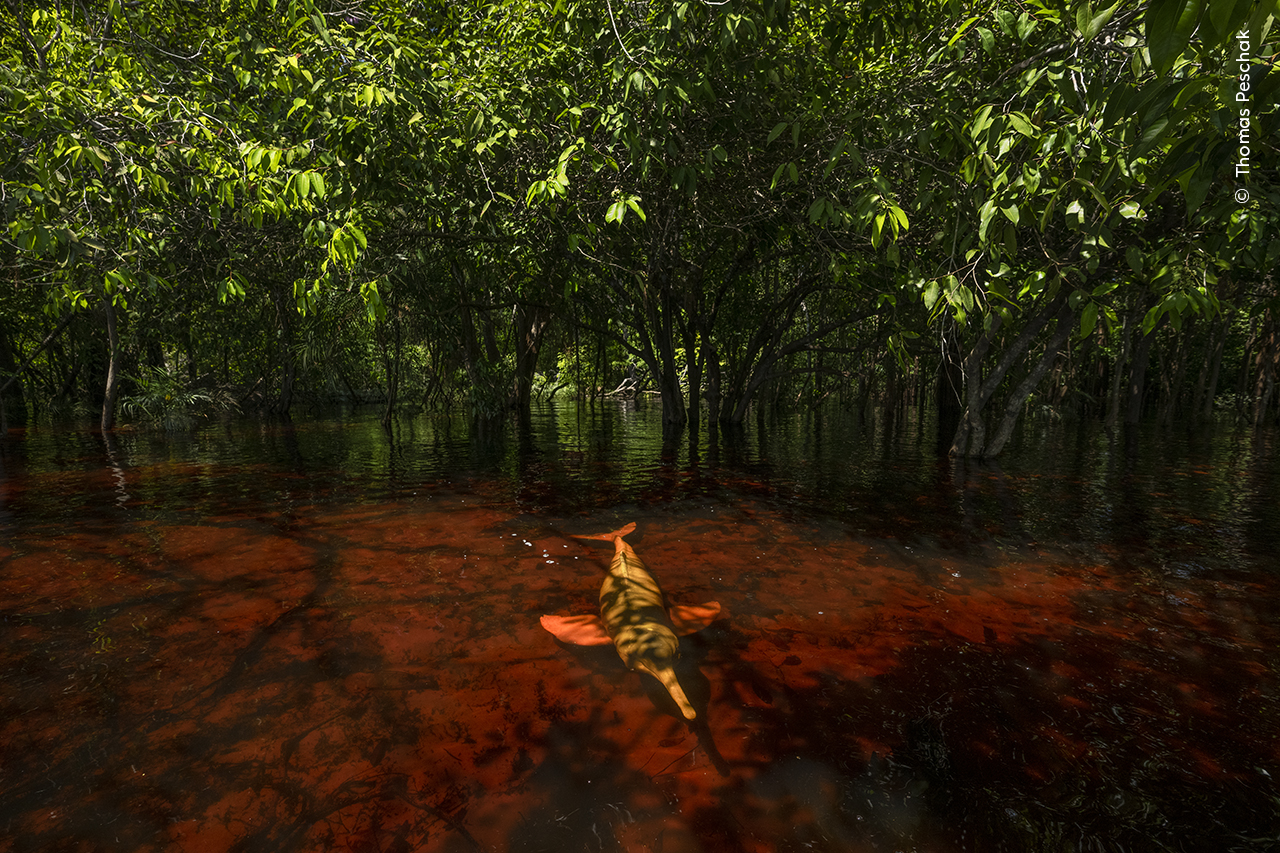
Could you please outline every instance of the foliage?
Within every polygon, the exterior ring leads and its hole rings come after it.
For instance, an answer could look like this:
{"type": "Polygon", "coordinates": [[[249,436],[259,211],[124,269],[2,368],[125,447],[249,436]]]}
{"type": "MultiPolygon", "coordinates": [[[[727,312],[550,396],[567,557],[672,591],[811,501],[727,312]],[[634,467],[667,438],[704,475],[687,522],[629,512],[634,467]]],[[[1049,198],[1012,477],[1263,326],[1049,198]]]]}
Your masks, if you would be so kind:
{"type": "Polygon", "coordinates": [[[122,397],[119,404],[126,415],[158,424],[170,431],[190,427],[197,418],[205,418],[215,414],[238,411],[237,399],[225,388],[194,388],[174,373],[162,368],[150,368],[141,376],[134,379],[137,389],[135,394],[122,397]]]}
{"type": "MultiPolygon", "coordinates": [[[[842,0],[615,3],[610,0],[432,4],[379,0],[257,0],[196,4],[184,0],[30,5],[11,0],[0,9],[0,198],[7,216],[0,257],[25,305],[125,312],[124,339],[108,359],[187,364],[188,383],[211,363],[248,398],[287,413],[295,383],[309,389],[382,385],[393,404],[401,377],[436,403],[463,396],[484,416],[527,401],[538,369],[607,340],[615,385],[620,362],[633,361],[653,377],[670,423],[698,417],[704,395],[712,415],[739,421],[768,388],[775,399],[825,400],[831,388],[942,368],[963,388],[956,453],[994,455],[1024,402],[1052,375],[1061,352],[1078,352],[1140,380],[1153,333],[1157,357],[1186,364],[1190,345],[1220,359],[1226,335],[1186,336],[1238,311],[1255,318],[1256,333],[1230,359],[1265,412],[1280,366],[1280,320],[1272,274],[1279,252],[1272,124],[1280,77],[1238,57],[1269,58],[1275,0],[1157,0],[916,3],[842,0]],[[1253,168],[1237,174],[1244,144],[1253,168]]],[[[17,343],[33,337],[39,316],[28,308],[0,331],[17,343]]],[[[1085,394],[1118,409],[1118,390],[1085,394]]]]}

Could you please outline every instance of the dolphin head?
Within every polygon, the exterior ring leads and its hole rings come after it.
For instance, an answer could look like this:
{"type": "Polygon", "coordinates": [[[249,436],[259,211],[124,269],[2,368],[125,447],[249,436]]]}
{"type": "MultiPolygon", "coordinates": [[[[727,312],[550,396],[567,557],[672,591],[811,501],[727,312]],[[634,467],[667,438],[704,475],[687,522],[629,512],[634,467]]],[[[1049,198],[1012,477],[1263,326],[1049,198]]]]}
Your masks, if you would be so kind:
{"type": "Polygon", "coordinates": [[[661,682],[678,706],[683,716],[689,720],[695,719],[696,713],[677,679],[674,667],[679,658],[678,639],[672,631],[664,626],[634,626],[615,635],[615,643],[622,658],[629,668],[646,673],[661,682]]]}

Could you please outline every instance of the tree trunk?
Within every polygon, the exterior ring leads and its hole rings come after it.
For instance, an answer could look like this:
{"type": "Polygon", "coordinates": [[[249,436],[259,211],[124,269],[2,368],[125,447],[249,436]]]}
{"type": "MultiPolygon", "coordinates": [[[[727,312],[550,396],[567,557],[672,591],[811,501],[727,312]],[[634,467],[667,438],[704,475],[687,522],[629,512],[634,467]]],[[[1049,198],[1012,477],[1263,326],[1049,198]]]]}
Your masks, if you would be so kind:
{"type": "Polygon", "coordinates": [[[292,393],[296,375],[296,366],[293,347],[293,336],[294,332],[292,294],[291,287],[286,293],[286,285],[271,285],[270,292],[276,313],[277,327],[279,331],[277,353],[279,360],[279,391],[275,401],[268,406],[269,411],[282,417],[288,418],[292,402],[292,393]]]}
{"type": "Polygon", "coordinates": [[[946,443],[955,436],[963,414],[962,396],[965,385],[963,364],[958,351],[958,341],[953,327],[948,326],[942,335],[942,350],[935,381],[935,401],[938,413],[937,438],[940,451],[948,449],[946,443]]]}
{"type": "Polygon", "coordinates": [[[683,335],[683,341],[687,374],[688,394],[687,416],[692,428],[696,431],[700,418],[702,386],[702,352],[698,346],[698,329],[691,315],[685,324],[683,335]]]}
{"type": "Polygon", "coordinates": [[[1209,357],[1206,361],[1208,368],[1208,378],[1197,391],[1197,401],[1195,415],[1200,421],[1206,421],[1212,418],[1215,399],[1227,334],[1230,326],[1230,318],[1222,317],[1214,325],[1210,345],[1209,357]]]}
{"type": "Polygon", "coordinates": [[[120,368],[119,364],[120,354],[117,320],[113,297],[108,294],[103,301],[108,341],[108,362],[104,396],[101,413],[100,427],[103,433],[113,429],[115,424],[115,413],[120,381],[120,368]]]}
{"type": "Polygon", "coordinates": [[[20,409],[25,406],[23,384],[21,378],[21,371],[17,363],[17,356],[6,328],[0,324],[0,436],[7,434],[8,426],[5,409],[6,403],[20,409]]]}
{"type": "Polygon", "coordinates": [[[1057,359],[1073,327],[1073,314],[1069,306],[1064,303],[1057,318],[1057,327],[1048,341],[1045,351],[1037,363],[1028,373],[1010,395],[1006,403],[1002,420],[993,439],[983,453],[984,458],[992,458],[1000,454],[1011,436],[1025,402],[1057,359]]]}
{"type": "Polygon", "coordinates": [[[397,403],[402,347],[401,323],[394,313],[390,318],[393,340],[389,347],[385,339],[385,334],[380,328],[377,333],[378,342],[380,346],[387,385],[386,401],[381,423],[385,430],[390,428],[397,403]]]}
{"type": "Polygon", "coordinates": [[[708,403],[708,421],[714,431],[714,426],[720,417],[721,385],[719,355],[713,343],[704,338],[702,345],[703,359],[707,369],[708,377],[706,396],[708,403]]]}
{"type": "Polygon", "coordinates": [[[516,359],[514,405],[522,415],[528,415],[531,408],[531,391],[536,369],[541,342],[550,322],[550,309],[544,306],[536,305],[517,304],[513,313],[513,318],[516,346],[516,359]]]}
{"type": "Polygon", "coordinates": [[[676,364],[675,323],[674,313],[679,309],[664,282],[656,282],[650,278],[651,287],[657,291],[647,299],[644,307],[648,323],[648,329],[652,330],[652,345],[645,343],[645,360],[651,371],[657,378],[663,410],[663,423],[669,426],[683,425],[687,420],[685,401],[676,364]]]}
{"type": "Polygon", "coordinates": [[[1275,389],[1277,369],[1280,368],[1280,339],[1272,310],[1268,309],[1263,318],[1256,361],[1257,373],[1255,385],[1253,423],[1255,428],[1261,427],[1265,420],[1268,408],[1275,389]]]}
{"type": "Polygon", "coordinates": [[[981,364],[1002,324],[1000,315],[992,314],[985,330],[965,360],[964,367],[966,398],[965,410],[951,448],[951,455],[978,457],[986,455],[986,424],[983,412],[1011,368],[1025,356],[1035,338],[1066,302],[1067,296],[1063,293],[1053,297],[1028,319],[1023,329],[1011,344],[1007,346],[989,375],[984,380],[981,370],[981,364]]]}
{"type": "Polygon", "coordinates": [[[1143,398],[1145,387],[1145,377],[1150,354],[1150,349],[1153,339],[1162,323],[1158,323],[1148,334],[1141,336],[1134,355],[1127,393],[1126,413],[1124,422],[1126,426],[1132,426],[1137,424],[1141,418],[1143,398]]]}
{"type": "Polygon", "coordinates": [[[1108,397],[1108,404],[1105,425],[1108,430],[1114,430],[1119,421],[1122,402],[1122,384],[1131,355],[1132,341],[1132,330],[1139,316],[1139,309],[1136,308],[1126,313],[1122,326],[1121,350],[1112,369],[1111,385],[1108,397]]]}
{"type": "Polygon", "coordinates": [[[1166,394],[1161,410],[1159,421],[1163,426],[1171,423],[1177,411],[1187,364],[1190,359],[1190,351],[1193,344],[1192,333],[1195,317],[1185,323],[1179,335],[1175,336],[1172,351],[1172,368],[1160,371],[1162,386],[1166,394]]]}
{"type": "MultiPolygon", "coordinates": [[[[21,365],[16,364],[16,355],[4,330],[0,329],[0,365],[3,371],[0,377],[0,406],[0,436],[7,434],[8,428],[7,414],[5,408],[5,396],[12,394],[12,403],[25,408],[25,399],[22,391],[21,374],[28,369],[39,355],[53,343],[76,315],[67,313],[21,365]],[[16,393],[9,390],[16,387],[16,393]]],[[[80,370],[77,364],[72,371],[68,384],[80,370]]]]}

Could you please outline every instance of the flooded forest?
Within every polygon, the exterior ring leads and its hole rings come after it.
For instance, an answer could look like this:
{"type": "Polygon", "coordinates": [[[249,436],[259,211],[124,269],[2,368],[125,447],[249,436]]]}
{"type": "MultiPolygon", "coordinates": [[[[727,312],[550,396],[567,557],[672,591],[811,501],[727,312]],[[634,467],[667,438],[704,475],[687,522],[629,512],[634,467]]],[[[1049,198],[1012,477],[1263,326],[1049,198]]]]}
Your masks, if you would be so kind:
{"type": "Polygon", "coordinates": [[[408,0],[4,0],[0,19],[0,820],[0,853],[35,851],[928,851],[1260,851],[1280,848],[1280,347],[1277,6],[1273,0],[758,0],[412,2],[408,0]]]}

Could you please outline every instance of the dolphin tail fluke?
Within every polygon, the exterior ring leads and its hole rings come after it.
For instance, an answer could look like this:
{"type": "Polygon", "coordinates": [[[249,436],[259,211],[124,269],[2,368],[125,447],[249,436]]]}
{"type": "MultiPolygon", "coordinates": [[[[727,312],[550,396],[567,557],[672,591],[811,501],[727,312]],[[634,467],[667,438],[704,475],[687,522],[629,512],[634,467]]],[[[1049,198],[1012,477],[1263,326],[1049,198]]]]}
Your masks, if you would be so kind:
{"type": "Polygon", "coordinates": [[[607,533],[597,534],[573,534],[573,538],[607,541],[612,542],[625,536],[634,531],[636,526],[634,522],[632,522],[616,530],[607,533]]]}

